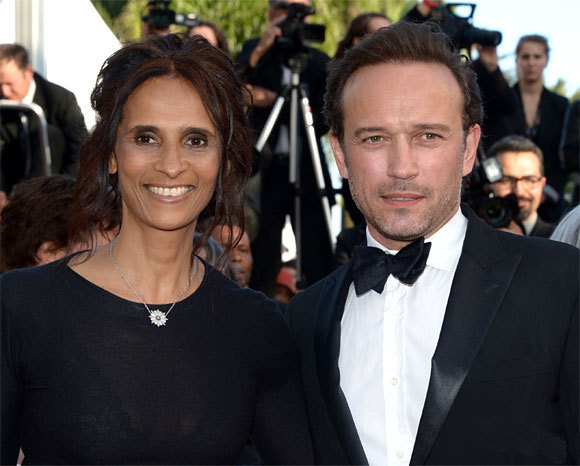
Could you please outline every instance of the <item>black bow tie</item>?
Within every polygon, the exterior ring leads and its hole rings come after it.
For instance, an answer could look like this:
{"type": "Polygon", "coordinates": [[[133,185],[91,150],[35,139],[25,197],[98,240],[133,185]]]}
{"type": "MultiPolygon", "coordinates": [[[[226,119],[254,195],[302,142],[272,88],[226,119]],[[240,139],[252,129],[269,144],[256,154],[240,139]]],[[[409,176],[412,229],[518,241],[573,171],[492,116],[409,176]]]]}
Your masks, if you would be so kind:
{"type": "Polygon", "coordinates": [[[425,268],[430,249],[432,243],[425,243],[423,236],[404,247],[395,255],[388,254],[379,248],[363,246],[355,246],[353,254],[353,276],[356,294],[359,296],[372,289],[381,294],[390,273],[400,281],[409,285],[415,283],[425,268]]]}

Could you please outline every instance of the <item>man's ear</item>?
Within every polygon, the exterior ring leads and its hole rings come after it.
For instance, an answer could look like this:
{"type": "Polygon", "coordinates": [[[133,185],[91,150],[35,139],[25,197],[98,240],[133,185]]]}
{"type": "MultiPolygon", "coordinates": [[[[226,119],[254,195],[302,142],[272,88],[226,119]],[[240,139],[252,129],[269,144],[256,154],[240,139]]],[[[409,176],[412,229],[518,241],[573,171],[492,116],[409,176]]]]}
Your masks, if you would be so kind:
{"type": "Polygon", "coordinates": [[[331,146],[333,151],[336,163],[340,174],[344,179],[348,179],[348,170],[346,162],[346,157],[345,152],[338,138],[335,134],[331,132],[329,137],[331,146]]]}
{"type": "Polygon", "coordinates": [[[462,176],[466,176],[472,171],[476,156],[479,142],[481,135],[481,127],[477,124],[475,124],[469,128],[465,141],[465,145],[463,157],[462,168],[462,176]]]}
{"type": "Polygon", "coordinates": [[[109,158],[109,166],[108,171],[110,175],[117,173],[117,168],[118,170],[117,164],[116,157],[114,153],[111,153],[110,157],[109,158]]]}

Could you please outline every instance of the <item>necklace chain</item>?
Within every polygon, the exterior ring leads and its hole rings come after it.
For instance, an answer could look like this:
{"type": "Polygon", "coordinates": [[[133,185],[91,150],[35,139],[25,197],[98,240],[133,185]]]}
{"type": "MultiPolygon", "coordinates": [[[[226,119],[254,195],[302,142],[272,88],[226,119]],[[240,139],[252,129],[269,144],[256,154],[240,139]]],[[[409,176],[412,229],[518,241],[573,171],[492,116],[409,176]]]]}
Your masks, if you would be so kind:
{"type": "Polygon", "coordinates": [[[167,322],[167,317],[179,300],[191,285],[191,281],[196,270],[194,258],[194,266],[188,278],[187,284],[180,292],[173,303],[167,311],[163,312],[158,309],[151,310],[147,304],[128,280],[116,262],[113,255],[113,249],[117,239],[115,239],[110,243],[109,252],[110,257],[113,264],[123,280],[147,310],[150,316],[151,322],[159,327],[163,325],[167,322]]]}

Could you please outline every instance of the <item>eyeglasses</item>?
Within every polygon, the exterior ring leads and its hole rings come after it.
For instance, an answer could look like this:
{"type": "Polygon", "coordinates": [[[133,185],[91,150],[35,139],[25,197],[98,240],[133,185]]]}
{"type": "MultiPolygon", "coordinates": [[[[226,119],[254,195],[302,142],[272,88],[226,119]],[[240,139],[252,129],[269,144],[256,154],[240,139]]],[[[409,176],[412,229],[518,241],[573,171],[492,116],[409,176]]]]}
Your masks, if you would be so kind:
{"type": "Polygon", "coordinates": [[[518,182],[521,182],[524,188],[531,189],[535,187],[542,179],[542,177],[535,176],[531,175],[529,176],[525,176],[520,178],[507,175],[504,175],[501,179],[494,183],[501,187],[508,187],[515,188],[518,182]]]}

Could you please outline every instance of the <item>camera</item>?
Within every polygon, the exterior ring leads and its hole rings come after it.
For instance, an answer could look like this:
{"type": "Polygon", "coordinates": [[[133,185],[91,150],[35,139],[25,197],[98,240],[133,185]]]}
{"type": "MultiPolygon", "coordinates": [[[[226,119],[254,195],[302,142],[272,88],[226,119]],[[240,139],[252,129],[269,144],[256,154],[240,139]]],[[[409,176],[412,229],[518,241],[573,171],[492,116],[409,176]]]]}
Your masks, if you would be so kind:
{"type": "Polygon", "coordinates": [[[199,20],[196,14],[183,14],[177,13],[170,9],[169,5],[172,0],[150,0],[147,5],[148,9],[148,14],[142,16],[142,20],[148,23],[151,28],[158,29],[166,29],[170,27],[170,25],[181,25],[189,27],[194,27],[199,25],[199,20]]]}
{"type": "Polygon", "coordinates": [[[307,5],[299,3],[282,2],[278,2],[275,8],[280,9],[284,9],[288,11],[286,19],[279,25],[282,35],[276,38],[276,46],[278,50],[282,55],[287,57],[300,52],[304,51],[306,42],[321,43],[325,41],[325,26],[317,24],[310,24],[303,22],[306,17],[315,13],[314,9],[307,5]]]}
{"type": "Polygon", "coordinates": [[[479,29],[471,24],[475,10],[476,5],[472,3],[448,3],[445,5],[439,5],[432,11],[431,16],[439,25],[452,41],[457,49],[470,49],[474,43],[484,46],[496,46],[500,44],[502,40],[502,34],[498,31],[479,29]]]}
{"type": "Polygon", "coordinates": [[[463,195],[463,201],[468,203],[479,217],[491,226],[495,228],[500,228],[507,227],[511,221],[517,219],[519,212],[517,197],[513,192],[504,197],[496,196],[490,186],[493,183],[501,179],[503,175],[500,165],[496,158],[483,158],[478,155],[475,168],[470,177],[468,186],[463,195]]]}

